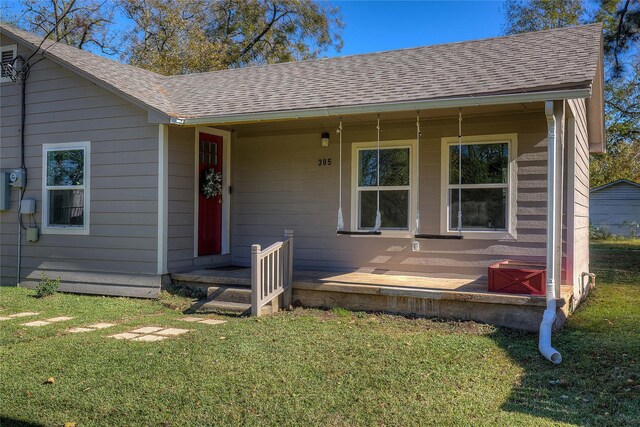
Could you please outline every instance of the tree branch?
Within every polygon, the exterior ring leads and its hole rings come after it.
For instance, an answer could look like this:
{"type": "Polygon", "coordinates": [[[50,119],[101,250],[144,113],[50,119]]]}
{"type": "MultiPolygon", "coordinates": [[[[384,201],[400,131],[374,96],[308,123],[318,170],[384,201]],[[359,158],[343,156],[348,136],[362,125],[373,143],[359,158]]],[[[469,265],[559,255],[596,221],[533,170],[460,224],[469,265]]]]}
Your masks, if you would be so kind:
{"type": "Polygon", "coordinates": [[[246,54],[254,47],[256,43],[262,39],[275,24],[278,21],[291,13],[288,9],[278,16],[277,13],[278,12],[277,7],[275,3],[273,3],[273,8],[272,17],[270,21],[262,31],[246,46],[242,49],[238,58],[242,58],[246,54]]]}
{"type": "Polygon", "coordinates": [[[622,34],[622,29],[624,22],[624,18],[628,10],[629,5],[631,0],[626,0],[624,6],[620,12],[620,16],[617,30],[616,31],[614,51],[615,69],[619,69],[620,65],[618,56],[620,47],[620,38],[622,34]]]}

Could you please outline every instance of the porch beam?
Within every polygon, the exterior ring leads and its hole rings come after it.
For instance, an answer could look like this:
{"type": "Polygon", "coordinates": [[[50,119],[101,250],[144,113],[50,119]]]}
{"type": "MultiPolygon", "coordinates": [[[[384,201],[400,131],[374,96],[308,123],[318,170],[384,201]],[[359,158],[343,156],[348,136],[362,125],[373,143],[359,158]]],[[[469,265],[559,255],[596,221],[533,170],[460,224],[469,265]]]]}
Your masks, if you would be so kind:
{"type": "Polygon", "coordinates": [[[254,122],[336,116],[369,113],[381,113],[399,111],[465,107],[489,105],[512,104],[584,98],[589,98],[591,94],[591,87],[511,94],[486,95],[448,98],[428,100],[369,104],[338,107],[329,107],[280,111],[269,111],[256,113],[223,115],[206,117],[172,117],[170,123],[174,125],[192,126],[197,125],[224,125],[254,122]]]}

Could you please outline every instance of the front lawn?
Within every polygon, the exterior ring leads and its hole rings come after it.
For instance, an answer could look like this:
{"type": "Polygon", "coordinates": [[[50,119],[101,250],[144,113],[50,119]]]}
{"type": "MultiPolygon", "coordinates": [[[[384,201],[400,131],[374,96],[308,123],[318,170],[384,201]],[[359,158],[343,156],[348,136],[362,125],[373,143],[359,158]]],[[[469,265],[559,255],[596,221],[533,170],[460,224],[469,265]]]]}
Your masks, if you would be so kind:
{"type": "MultiPolygon", "coordinates": [[[[599,274],[597,288],[554,340],[565,361],[555,367],[537,353],[537,336],[472,323],[446,322],[359,313],[299,309],[266,318],[228,318],[225,324],[209,325],[181,321],[183,314],[157,301],[58,294],[46,299],[35,299],[27,289],[0,288],[0,316],[23,311],[41,312],[40,316],[0,321],[0,425],[62,426],[66,422],[76,422],[78,426],[309,425],[582,425],[638,426],[640,406],[640,244],[604,243],[592,245],[592,269],[599,274]],[[130,331],[143,326],[186,328],[192,331],[157,342],[138,342],[108,338],[112,334],[130,331]],[[118,323],[113,328],[79,333],[67,333],[66,328],[86,326],[96,322],[118,323]],[[70,321],[28,328],[21,323],[59,316],[74,316],[70,321]]],[[[181,306],[174,296],[171,306],[181,306]]]]}

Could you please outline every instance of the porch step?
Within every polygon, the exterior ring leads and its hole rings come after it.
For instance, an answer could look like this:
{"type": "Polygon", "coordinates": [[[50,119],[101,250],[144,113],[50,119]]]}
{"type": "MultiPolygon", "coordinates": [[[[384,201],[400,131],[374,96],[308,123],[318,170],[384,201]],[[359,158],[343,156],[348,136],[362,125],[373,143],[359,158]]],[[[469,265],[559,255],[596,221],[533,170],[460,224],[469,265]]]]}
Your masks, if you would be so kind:
{"type": "Polygon", "coordinates": [[[250,268],[240,267],[227,266],[227,267],[208,268],[179,273],[171,273],[171,279],[174,283],[179,282],[204,285],[215,286],[220,285],[251,286],[250,268]]]}
{"type": "Polygon", "coordinates": [[[229,314],[249,314],[251,310],[251,287],[249,275],[246,269],[238,269],[219,271],[215,269],[190,271],[187,273],[175,273],[170,276],[174,286],[188,288],[196,290],[205,297],[194,303],[191,308],[193,311],[202,313],[213,312],[229,314]]]}
{"type": "Polygon", "coordinates": [[[250,314],[251,310],[251,305],[249,304],[229,301],[221,301],[215,300],[211,301],[207,300],[200,300],[192,305],[191,309],[198,313],[226,313],[231,314],[231,313],[239,315],[250,314]]]}
{"type": "Polygon", "coordinates": [[[238,303],[249,304],[251,303],[251,289],[246,287],[230,286],[211,286],[207,288],[207,301],[222,301],[238,303]]]}

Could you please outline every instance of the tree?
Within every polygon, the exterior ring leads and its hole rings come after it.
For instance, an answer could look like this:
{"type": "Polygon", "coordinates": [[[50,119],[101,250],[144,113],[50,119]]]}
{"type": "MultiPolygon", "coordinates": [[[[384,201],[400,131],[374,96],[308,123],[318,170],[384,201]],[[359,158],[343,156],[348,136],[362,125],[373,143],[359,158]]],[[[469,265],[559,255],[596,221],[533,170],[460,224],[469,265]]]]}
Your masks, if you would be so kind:
{"type": "Polygon", "coordinates": [[[640,142],[636,140],[634,142],[625,144],[619,146],[613,154],[610,149],[605,153],[596,157],[591,159],[591,187],[594,188],[619,179],[629,179],[636,182],[640,182],[640,142]]]}
{"type": "Polygon", "coordinates": [[[308,0],[22,0],[2,6],[4,19],[13,12],[13,19],[7,19],[18,26],[51,38],[82,49],[95,50],[110,56],[119,54],[123,61],[167,75],[200,72],[252,65],[316,58],[332,47],[338,50],[342,47],[341,31],[343,26],[338,9],[327,2],[308,0]],[[62,13],[66,8],[70,12],[55,26],[62,13]],[[117,35],[126,27],[130,28],[125,37],[117,35]]]}
{"type": "Polygon", "coordinates": [[[506,0],[504,7],[506,22],[504,29],[505,34],[513,34],[565,27],[580,24],[585,11],[581,0],[506,0]]]}
{"type": "Polygon", "coordinates": [[[506,24],[504,30],[508,34],[555,28],[590,22],[602,22],[604,26],[605,74],[605,94],[606,154],[591,157],[591,187],[597,186],[616,179],[625,178],[640,182],[640,169],[637,165],[640,160],[640,52],[637,47],[640,36],[640,2],[636,0],[601,0],[596,10],[590,10],[591,3],[579,0],[508,0],[505,7],[506,24]]]}
{"type": "Polygon", "coordinates": [[[17,24],[30,31],[44,35],[49,34],[50,38],[81,49],[97,49],[101,52],[110,55],[116,53],[114,37],[110,32],[111,25],[113,20],[113,9],[109,7],[107,1],[87,0],[24,0],[20,13],[17,19],[17,24]]]}
{"type": "Polygon", "coordinates": [[[131,48],[126,58],[132,64],[165,74],[176,74],[207,71],[242,66],[315,58],[331,47],[342,48],[340,32],[343,25],[336,8],[324,3],[307,0],[140,0],[122,0],[122,6],[127,17],[135,23],[131,35],[131,48]]]}
{"type": "Polygon", "coordinates": [[[640,38],[640,3],[636,0],[601,0],[601,5],[593,20],[597,22],[603,22],[606,29],[604,39],[605,50],[612,60],[611,64],[613,77],[620,77],[624,70],[624,64],[620,56],[632,46],[635,47],[640,38]]]}

